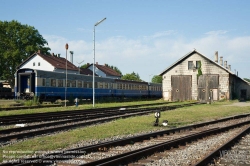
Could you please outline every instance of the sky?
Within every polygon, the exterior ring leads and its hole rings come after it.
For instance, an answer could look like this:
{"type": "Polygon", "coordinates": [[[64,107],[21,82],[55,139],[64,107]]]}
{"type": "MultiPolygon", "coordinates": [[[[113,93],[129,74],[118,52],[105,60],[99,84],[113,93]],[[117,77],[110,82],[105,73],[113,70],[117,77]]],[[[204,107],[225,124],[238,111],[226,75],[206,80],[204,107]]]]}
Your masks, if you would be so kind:
{"type": "Polygon", "coordinates": [[[151,80],[153,76],[159,74],[182,57],[195,49],[212,60],[214,59],[215,50],[230,65],[232,72],[238,72],[238,76],[242,78],[250,78],[250,0],[244,0],[168,0],[73,0],[69,1],[59,0],[0,0],[0,21],[7,21],[16,20],[22,24],[34,26],[47,41],[52,53],[59,54],[63,57],[66,57],[65,43],[68,43],[69,47],[68,51],[74,51],[73,63],[77,66],[87,63],[93,63],[94,51],[94,42],[95,44],[95,61],[102,65],[107,64],[115,66],[119,68],[123,75],[134,72],[139,74],[140,78],[145,81],[151,80]],[[107,19],[96,26],[94,25],[105,17],[107,19]],[[94,32],[95,28],[95,43],[93,39],[94,32]]]}

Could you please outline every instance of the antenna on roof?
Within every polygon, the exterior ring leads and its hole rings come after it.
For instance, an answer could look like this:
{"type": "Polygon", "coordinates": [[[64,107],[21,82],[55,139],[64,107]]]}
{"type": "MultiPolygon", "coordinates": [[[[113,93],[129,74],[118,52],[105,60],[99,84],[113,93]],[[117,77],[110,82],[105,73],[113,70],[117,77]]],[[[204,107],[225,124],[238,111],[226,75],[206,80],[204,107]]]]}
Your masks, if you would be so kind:
{"type": "Polygon", "coordinates": [[[77,62],[79,67],[79,75],[80,73],[80,64],[84,62],[84,60],[80,62],[77,62]]]}

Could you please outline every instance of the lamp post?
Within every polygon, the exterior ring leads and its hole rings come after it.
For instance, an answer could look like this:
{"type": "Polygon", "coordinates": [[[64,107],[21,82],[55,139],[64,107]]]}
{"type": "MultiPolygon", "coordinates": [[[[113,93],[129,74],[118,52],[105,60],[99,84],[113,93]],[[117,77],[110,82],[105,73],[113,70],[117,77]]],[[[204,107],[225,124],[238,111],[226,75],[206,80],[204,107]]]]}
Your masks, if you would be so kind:
{"type": "Polygon", "coordinates": [[[99,21],[95,24],[94,23],[93,38],[93,54],[94,52],[93,59],[93,82],[92,86],[93,90],[93,107],[95,107],[95,27],[99,25],[99,24],[105,20],[107,19],[105,18],[103,18],[103,19],[99,21]]]}
{"type": "Polygon", "coordinates": [[[67,43],[66,43],[65,47],[66,51],[66,75],[65,88],[65,108],[66,106],[66,100],[67,86],[67,53],[68,47],[69,47],[67,43]]]}

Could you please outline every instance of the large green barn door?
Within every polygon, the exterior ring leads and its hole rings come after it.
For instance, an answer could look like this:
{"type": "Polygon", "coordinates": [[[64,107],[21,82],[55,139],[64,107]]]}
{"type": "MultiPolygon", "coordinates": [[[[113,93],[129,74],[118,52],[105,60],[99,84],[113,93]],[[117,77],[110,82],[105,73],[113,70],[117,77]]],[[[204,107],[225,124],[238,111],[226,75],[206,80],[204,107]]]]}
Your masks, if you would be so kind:
{"type": "Polygon", "coordinates": [[[203,102],[207,102],[211,100],[218,100],[218,93],[219,81],[219,77],[218,75],[214,75],[206,74],[198,77],[198,100],[202,101],[203,102]]]}
{"type": "Polygon", "coordinates": [[[192,76],[188,75],[180,75],[176,76],[172,76],[171,78],[172,94],[172,101],[181,101],[190,100],[192,99],[191,95],[192,83],[192,76]]]}

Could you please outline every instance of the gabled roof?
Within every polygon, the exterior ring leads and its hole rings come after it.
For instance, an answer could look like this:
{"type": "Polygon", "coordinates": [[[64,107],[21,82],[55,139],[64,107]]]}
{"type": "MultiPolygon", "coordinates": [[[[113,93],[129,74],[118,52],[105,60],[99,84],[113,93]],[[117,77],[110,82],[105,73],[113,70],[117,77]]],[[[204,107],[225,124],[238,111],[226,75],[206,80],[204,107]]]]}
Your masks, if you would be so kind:
{"type": "Polygon", "coordinates": [[[189,57],[195,53],[199,54],[199,55],[212,63],[217,66],[223,69],[230,74],[235,76],[236,77],[240,79],[244,82],[249,84],[250,83],[245,80],[239,77],[235,74],[233,73],[229,70],[223,66],[222,66],[214,61],[210,59],[196,50],[194,50],[190,52],[185,55],[177,61],[171,65],[159,74],[161,76],[165,73],[167,72],[182,61],[189,57]]]}
{"type": "MultiPolygon", "coordinates": [[[[36,55],[40,56],[42,58],[53,66],[58,69],[65,69],[66,71],[66,59],[64,58],[51,55],[46,55],[39,53],[41,52],[37,52],[35,53],[30,56],[20,64],[17,68],[18,69],[24,64],[27,62],[36,55]]],[[[67,62],[67,70],[78,70],[78,69],[75,65],[68,61],[67,62]]]]}
{"type": "MultiPolygon", "coordinates": [[[[107,75],[109,76],[113,76],[120,77],[122,76],[117,72],[111,68],[105,65],[103,65],[95,64],[96,67],[107,75]]],[[[92,66],[92,64],[91,64],[87,67],[92,66]]]]}
{"type": "MultiPolygon", "coordinates": [[[[87,75],[93,75],[93,74],[92,70],[84,68],[80,68],[80,74],[87,75]]],[[[98,76],[96,73],[95,76],[98,76]]]]}
{"type": "Polygon", "coordinates": [[[235,74],[233,73],[229,70],[223,66],[222,66],[214,61],[210,59],[196,50],[194,50],[190,52],[185,55],[174,63],[164,70],[159,74],[161,76],[165,73],[167,72],[182,61],[194,54],[196,53],[198,54],[205,59],[209,61],[215,65],[223,69],[229,73],[233,75],[235,74]]]}

